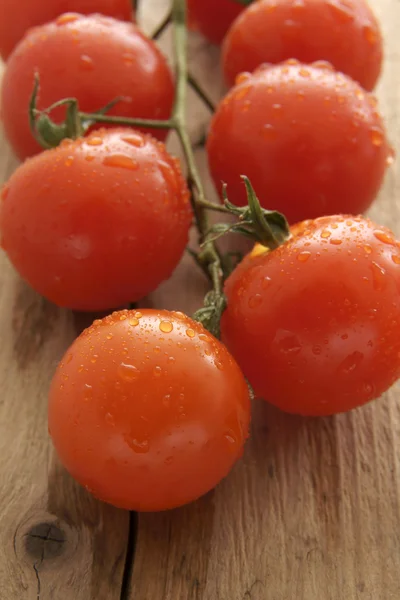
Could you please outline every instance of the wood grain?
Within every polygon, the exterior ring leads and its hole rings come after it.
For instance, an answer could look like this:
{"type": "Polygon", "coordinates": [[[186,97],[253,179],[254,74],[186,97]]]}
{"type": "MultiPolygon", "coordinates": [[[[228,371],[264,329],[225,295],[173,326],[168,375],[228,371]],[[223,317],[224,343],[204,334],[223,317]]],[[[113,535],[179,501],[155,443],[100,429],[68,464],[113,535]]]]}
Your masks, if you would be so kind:
{"type": "MultiPolygon", "coordinates": [[[[330,419],[310,420],[285,415],[259,401],[254,403],[252,436],[242,461],[217,489],[199,502],[168,514],[140,516],[136,554],[132,578],[130,600],[400,600],[400,498],[399,494],[400,410],[400,386],[396,385],[384,400],[349,414],[330,419]]],[[[398,33],[400,6],[398,0],[374,0],[373,5],[382,23],[386,42],[385,72],[378,93],[393,144],[400,149],[400,44],[398,33]]],[[[400,235],[400,174],[395,162],[372,214],[376,222],[389,225],[400,235]]],[[[193,298],[178,296],[180,309],[193,310],[193,298]]],[[[196,61],[202,60],[201,42],[196,37],[192,43],[196,61]]],[[[163,299],[162,292],[157,295],[157,302],[163,299]]]]}
{"type": "MultiPolygon", "coordinates": [[[[128,593],[123,592],[123,600],[229,600],[400,600],[400,388],[398,384],[383,400],[347,415],[326,419],[305,419],[288,416],[260,401],[254,403],[252,435],[243,459],[224,482],[213,492],[190,506],[169,513],[140,516],[135,556],[128,593]]],[[[77,332],[77,318],[46,303],[20,281],[4,257],[0,261],[0,600],[120,600],[128,533],[128,514],[96,502],[65,473],[55,458],[46,431],[46,393],[55,364],[77,332]]],[[[382,23],[386,42],[385,72],[378,93],[393,144],[400,149],[400,8],[398,0],[373,0],[373,5],[382,23]]],[[[205,290],[205,281],[186,257],[170,281],[142,303],[192,312],[200,303],[205,290]]],[[[222,93],[216,48],[209,48],[199,36],[193,35],[190,44],[193,70],[214,100],[222,93]]],[[[371,216],[378,222],[391,226],[400,236],[400,171],[395,162],[371,216]]],[[[196,142],[204,136],[209,113],[191,92],[188,99],[191,138],[196,142]]],[[[141,18],[147,31],[153,30],[166,10],[168,0],[149,0],[141,3],[141,18]]],[[[4,140],[0,140],[0,180],[4,180],[15,165],[4,140]]],[[[211,195],[213,191],[207,174],[204,150],[197,150],[197,158],[211,195]]],[[[170,52],[171,40],[169,31],[163,37],[161,45],[170,52]]],[[[169,148],[178,153],[177,142],[172,138],[169,148]]]]}

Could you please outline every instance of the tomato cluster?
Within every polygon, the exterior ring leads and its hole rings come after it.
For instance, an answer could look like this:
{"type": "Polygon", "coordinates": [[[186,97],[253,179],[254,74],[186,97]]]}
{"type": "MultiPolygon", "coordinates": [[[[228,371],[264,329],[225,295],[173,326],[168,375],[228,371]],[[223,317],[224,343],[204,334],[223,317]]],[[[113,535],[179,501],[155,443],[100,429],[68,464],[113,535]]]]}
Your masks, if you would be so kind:
{"type": "Polygon", "coordinates": [[[18,272],[35,290],[59,306],[83,311],[114,310],[143,298],[169,277],[184,253],[194,215],[206,246],[196,260],[212,273],[214,289],[195,318],[163,310],[120,310],[91,325],[68,349],[53,378],[49,403],[49,431],[63,464],[78,481],[99,498],[120,507],[143,511],[168,509],[190,502],[216,486],[242,454],[250,423],[249,381],[256,395],[289,412],[305,415],[329,415],[355,408],[383,394],[400,376],[400,245],[391,232],[361,216],[374,201],[393,156],[375,98],[370,94],[380,74],[383,44],[378,23],[365,0],[260,0],[256,2],[188,0],[189,24],[215,43],[222,43],[222,65],[229,90],[212,116],[206,147],[210,171],[227,211],[242,215],[237,228],[260,241],[227,277],[210,232],[204,231],[202,215],[209,205],[196,195],[199,186],[189,159],[189,187],[178,162],[163,145],[170,128],[177,129],[184,146],[173,74],[158,45],[131,22],[131,0],[74,0],[66,14],[64,2],[28,2],[16,16],[11,0],[1,0],[4,16],[0,25],[0,52],[7,62],[0,96],[6,137],[22,163],[2,189],[0,209],[1,245],[18,272]],[[221,342],[200,323],[216,331],[214,311],[221,311],[221,342]],[[256,196],[251,198],[241,176],[249,177],[256,196]],[[277,243],[274,233],[284,222],[287,228],[277,243]],[[283,212],[291,226],[281,216],[261,208],[283,212]],[[223,295],[217,281],[225,275],[223,295]],[[39,77],[38,95],[32,92],[39,77]]]}

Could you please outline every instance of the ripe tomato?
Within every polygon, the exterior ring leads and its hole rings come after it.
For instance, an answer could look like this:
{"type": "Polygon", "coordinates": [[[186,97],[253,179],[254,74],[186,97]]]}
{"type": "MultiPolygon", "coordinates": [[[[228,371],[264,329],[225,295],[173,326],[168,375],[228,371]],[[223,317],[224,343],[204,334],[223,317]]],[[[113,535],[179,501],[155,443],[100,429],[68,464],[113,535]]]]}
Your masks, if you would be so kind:
{"type": "Polygon", "coordinates": [[[175,268],[187,244],[192,215],[187,187],[178,162],[166,152],[164,144],[145,134],[129,129],[111,130],[98,130],[85,138],[74,141],[65,141],[57,148],[44,152],[21,165],[3,189],[0,210],[2,245],[15,267],[34,289],[58,305],[80,310],[104,310],[137,300],[156,288],[175,268]]]}
{"type": "Polygon", "coordinates": [[[228,307],[222,318],[222,338],[254,388],[256,394],[286,411],[306,415],[327,415],[349,410],[380,396],[400,377],[400,243],[395,241],[390,231],[360,217],[332,216],[304,222],[292,229],[293,237],[272,253],[258,245],[226,282],[228,307]]]}
{"type": "Polygon", "coordinates": [[[246,203],[245,189],[240,177],[243,173],[249,177],[263,206],[283,212],[290,222],[335,213],[359,213],[365,211],[374,199],[384,176],[386,165],[392,158],[381,119],[376,107],[376,101],[357,84],[345,76],[329,69],[321,63],[305,66],[293,60],[280,65],[261,68],[252,75],[244,74],[218,107],[211,124],[207,147],[209,164],[215,184],[221,191],[221,182],[226,182],[229,199],[235,204],[242,205],[246,203]]]}
{"type": "MultiPolygon", "coordinates": [[[[172,75],[166,60],[153,41],[145,37],[135,25],[97,15],[85,16],[74,14],[65,14],[56,21],[31,30],[15,50],[8,61],[3,81],[2,96],[2,112],[6,134],[16,154],[22,159],[37,152],[41,149],[30,133],[27,115],[27,108],[32,91],[35,71],[39,73],[41,83],[38,108],[43,109],[60,99],[67,97],[78,97],[81,110],[89,112],[97,110],[118,96],[123,96],[123,100],[111,110],[110,114],[132,117],[163,119],[170,116],[174,95],[174,87],[172,75]]],[[[60,108],[52,113],[56,120],[65,114],[64,108],[60,108]]],[[[154,136],[165,139],[166,131],[154,131],[154,136]]]]}
{"type": "Polygon", "coordinates": [[[24,0],[18,0],[18,10],[14,0],[0,0],[0,11],[1,15],[0,26],[0,55],[5,61],[16,45],[22,38],[26,31],[32,27],[45,23],[68,11],[74,11],[84,14],[99,13],[123,20],[130,21],[132,17],[132,7],[131,0],[24,0]]]}
{"type": "Polygon", "coordinates": [[[123,311],[96,322],[74,342],[59,366],[52,382],[49,404],[49,430],[61,461],[74,478],[100,499],[122,508],[141,511],[155,511],[173,508],[192,501],[209,491],[226,475],[241,454],[249,428],[250,412],[248,388],[241,371],[225,347],[199,324],[181,313],[151,310],[123,311]]]}
{"type": "Polygon", "coordinates": [[[382,60],[382,38],[378,23],[370,7],[365,0],[262,0],[249,6],[234,23],[226,36],[223,49],[223,68],[226,81],[229,85],[233,85],[236,76],[243,71],[252,71],[262,63],[278,63],[294,57],[305,64],[318,60],[325,60],[331,63],[335,69],[348,75],[358,82],[367,90],[373,89],[380,73],[382,60]]]}
{"type": "Polygon", "coordinates": [[[217,44],[221,43],[229,27],[236,17],[243,11],[245,7],[235,0],[187,0],[189,26],[194,29],[197,30],[212,43],[217,44]]]}

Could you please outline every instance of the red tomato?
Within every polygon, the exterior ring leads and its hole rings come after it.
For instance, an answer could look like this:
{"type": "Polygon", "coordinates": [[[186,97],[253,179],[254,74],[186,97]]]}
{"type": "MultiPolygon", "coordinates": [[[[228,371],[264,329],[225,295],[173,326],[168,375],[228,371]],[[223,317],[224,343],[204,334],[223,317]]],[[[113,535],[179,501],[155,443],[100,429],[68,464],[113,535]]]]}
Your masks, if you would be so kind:
{"type": "Polygon", "coordinates": [[[47,22],[66,12],[75,11],[83,14],[100,13],[122,20],[130,21],[133,17],[131,0],[18,0],[18,9],[14,0],[0,0],[0,55],[5,60],[9,55],[28,29],[47,22]]]}
{"type": "Polygon", "coordinates": [[[245,189],[240,178],[242,174],[249,176],[263,207],[282,211],[291,223],[327,214],[342,213],[359,213],[365,211],[374,199],[382,182],[387,163],[392,159],[381,118],[376,107],[376,100],[350,79],[317,63],[308,67],[291,60],[280,65],[261,68],[252,75],[243,75],[218,107],[211,124],[207,147],[209,164],[215,184],[221,191],[221,182],[226,182],[229,199],[235,204],[242,205],[246,203],[245,189]]]}
{"type": "Polygon", "coordinates": [[[15,267],[34,289],[56,304],[79,310],[101,310],[119,306],[145,296],[169,276],[179,261],[187,243],[192,215],[187,187],[178,162],[166,152],[164,144],[147,135],[129,129],[96,131],[88,137],[74,141],[65,141],[57,148],[42,153],[20,166],[3,189],[0,210],[2,245],[15,267]]]}
{"type": "Polygon", "coordinates": [[[256,394],[286,411],[306,415],[326,415],[347,411],[380,396],[400,377],[400,243],[394,240],[392,232],[360,217],[333,216],[305,222],[292,230],[293,238],[272,253],[258,245],[226,282],[228,307],[222,318],[222,338],[254,388],[256,394]]]}
{"type": "MultiPolygon", "coordinates": [[[[15,50],[8,61],[3,81],[2,96],[2,112],[6,134],[16,154],[22,159],[37,152],[41,149],[30,133],[27,115],[27,108],[32,91],[35,71],[39,73],[41,84],[38,108],[43,109],[60,99],[67,97],[78,97],[81,110],[88,112],[97,110],[119,96],[124,98],[109,114],[133,117],[161,119],[170,117],[174,96],[174,87],[172,75],[166,60],[153,41],[145,37],[134,24],[126,23],[98,15],[84,16],[67,13],[54,22],[31,30],[15,50]]],[[[64,108],[59,108],[52,114],[56,120],[64,115],[64,108]]],[[[154,131],[154,136],[165,139],[166,131],[154,131]]]]}
{"type": "Polygon", "coordinates": [[[187,0],[188,14],[189,23],[192,28],[198,31],[212,43],[217,44],[221,43],[229,27],[234,20],[244,9],[245,6],[234,0],[187,0]]]}
{"type": "Polygon", "coordinates": [[[96,322],[74,342],[59,366],[52,382],[49,404],[49,430],[61,461],[74,478],[100,499],[122,508],[140,511],[155,511],[173,508],[193,501],[213,488],[229,471],[241,454],[248,433],[250,416],[249,392],[241,371],[225,347],[199,324],[181,313],[164,311],[144,310],[140,312],[123,311],[96,322]]]}
{"type": "Polygon", "coordinates": [[[262,63],[278,63],[294,57],[305,64],[318,60],[325,60],[331,63],[335,69],[350,76],[368,90],[373,89],[380,73],[382,60],[382,38],[377,20],[366,0],[262,0],[249,6],[233,24],[224,42],[223,53],[223,68],[226,81],[229,85],[233,85],[236,76],[243,71],[252,71],[262,63]]]}

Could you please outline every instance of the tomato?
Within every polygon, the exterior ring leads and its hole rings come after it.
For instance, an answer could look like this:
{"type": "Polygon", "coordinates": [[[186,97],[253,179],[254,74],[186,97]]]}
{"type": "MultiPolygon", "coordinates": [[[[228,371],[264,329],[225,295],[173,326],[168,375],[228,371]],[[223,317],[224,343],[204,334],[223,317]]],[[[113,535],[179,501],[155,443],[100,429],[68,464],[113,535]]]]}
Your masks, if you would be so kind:
{"type": "Polygon", "coordinates": [[[226,282],[228,307],[222,318],[222,338],[254,388],[257,395],[286,411],[306,415],[328,415],[349,410],[380,396],[400,377],[400,243],[395,241],[392,232],[360,217],[332,216],[304,222],[292,230],[292,238],[272,253],[258,245],[226,282]]]}
{"type": "Polygon", "coordinates": [[[49,404],[49,431],[61,461],[74,478],[100,499],[122,508],[140,511],[155,511],[173,508],[192,501],[209,491],[225,477],[241,454],[249,427],[250,413],[248,388],[241,371],[225,347],[199,324],[181,313],[143,309],[142,312],[123,311],[96,322],[74,342],[59,365],[51,386],[49,404]]]}
{"type": "Polygon", "coordinates": [[[226,36],[223,49],[223,68],[226,81],[229,85],[233,85],[236,76],[243,71],[252,71],[262,63],[279,63],[287,59],[295,58],[304,63],[310,63],[317,60],[325,60],[331,63],[335,69],[348,75],[368,90],[373,89],[380,73],[382,61],[382,38],[378,22],[366,0],[262,0],[249,6],[234,23],[226,36]]]}
{"type": "Polygon", "coordinates": [[[240,177],[243,173],[249,177],[263,207],[282,211],[291,223],[310,218],[337,213],[361,213],[367,209],[377,194],[387,165],[392,159],[392,151],[388,145],[383,124],[376,106],[376,100],[346,76],[332,71],[322,63],[305,66],[292,60],[279,65],[261,68],[253,74],[244,74],[218,107],[211,123],[207,146],[209,166],[216,185],[221,192],[221,182],[226,182],[229,199],[235,204],[242,205],[246,203],[245,189],[240,177]]]}
{"type": "Polygon", "coordinates": [[[0,26],[0,55],[5,61],[16,45],[22,38],[26,31],[32,27],[45,23],[68,11],[73,11],[85,14],[100,13],[122,20],[130,21],[132,17],[132,7],[131,0],[33,0],[18,0],[18,11],[14,0],[0,0],[0,11],[1,15],[0,26]]]}
{"type": "Polygon", "coordinates": [[[85,138],[74,141],[65,141],[57,148],[41,153],[20,166],[3,189],[0,216],[3,248],[22,277],[38,292],[58,305],[80,310],[101,310],[117,307],[145,296],[170,275],[180,259],[187,243],[192,216],[188,190],[178,162],[167,153],[164,144],[147,135],[130,129],[112,130],[98,130],[85,138]]]}
{"type": "Polygon", "coordinates": [[[244,10],[245,6],[234,0],[187,0],[188,18],[190,27],[198,31],[211,42],[215,44],[220,44],[229,27],[236,17],[244,10]]]}
{"type": "MultiPolygon", "coordinates": [[[[57,21],[32,29],[11,55],[4,75],[2,91],[2,112],[6,134],[16,154],[22,159],[37,152],[41,149],[30,133],[27,114],[29,99],[32,93],[35,72],[39,73],[41,83],[38,108],[43,109],[60,99],[67,97],[77,97],[82,111],[91,112],[99,109],[120,95],[124,99],[111,110],[110,114],[131,117],[162,119],[170,117],[174,96],[174,86],[172,74],[166,60],[153,41],[149,39],[134,25],[98,15],[82,16],[75,14],[62,15],[57,21]]],[[[62,107],[53,112],[54,119],[60,119],[66,113],[62,107]]],[[[154,135],[161,139],[165,139],[166,131],[154,130],[154,135]]]]}

